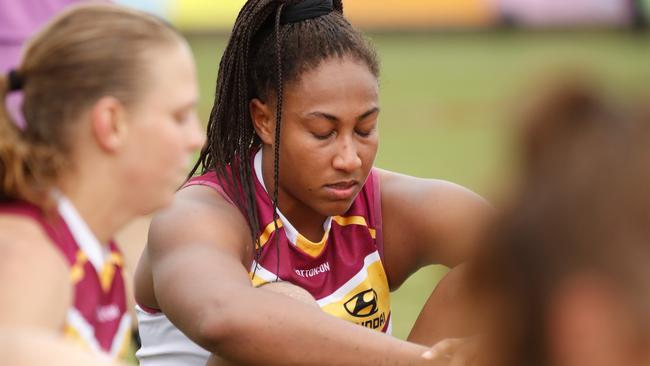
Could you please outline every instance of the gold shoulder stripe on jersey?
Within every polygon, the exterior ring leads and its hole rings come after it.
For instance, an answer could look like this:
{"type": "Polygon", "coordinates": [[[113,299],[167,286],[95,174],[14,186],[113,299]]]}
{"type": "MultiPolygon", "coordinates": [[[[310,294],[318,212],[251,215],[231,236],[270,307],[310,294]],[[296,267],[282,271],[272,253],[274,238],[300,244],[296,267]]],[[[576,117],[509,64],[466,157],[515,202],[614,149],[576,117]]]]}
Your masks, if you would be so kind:
{"type": "MultiPolygon", "coordinates": [[[[267,225],[262,233],[259,238],[259,240],[260,246],[264,246],[268,241],[271,235],[275,230],[275,226],[273,222],[272,222],[267,225]]],[[[283,226],[281,220],[278,218],[276,221],[278,229],[282,227],[283,226]]]]}
{"type": "Polygon", "coordinates": [[[337,224],[341,226],[354,225],[359,225],[367,227],[370,234],[373,239],[377,238],[376,237],[376,230],[372,228],[368,227],[368,224],[363,216],[346,216],[348,217],[340,216],[334,216],[333,219],[337,224]]]}

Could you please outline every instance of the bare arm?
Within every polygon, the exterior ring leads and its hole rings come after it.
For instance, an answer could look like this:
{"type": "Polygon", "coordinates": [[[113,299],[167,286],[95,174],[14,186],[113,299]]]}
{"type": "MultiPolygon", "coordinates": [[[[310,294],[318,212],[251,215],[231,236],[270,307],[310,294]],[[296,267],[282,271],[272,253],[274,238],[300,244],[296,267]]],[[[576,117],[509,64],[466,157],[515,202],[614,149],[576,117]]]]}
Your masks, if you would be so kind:
{"type": "Polygon", "coordinates": [[[59,337],[54,336],[49,332],[32,329],[12,328],[0,328],[0,354],[2,357],[3,364],[9,365],[30,366],[40,366],[44,365],[55,366],[127,366],[112,362],[86,350],[73,343],[59,337]]]}
{"type": "Polygon", "coordinates": [[[28,218],[6,215],[1,215],[0,220],[0,294],[0,326],[31,327],[46,329],[56,332],[60,332],[64,323],[66,311],[71,301],[71,287],[68,268],[65,260],[35,222],[28,218]]]}
{"type": "Polygon", "coordinates": [[[491,207],[478,195],[462,187],[445,181],[415,178],[381,170],[382,196],[382,211],[384,218],[385,257],[388,277],[392,289],[399,287],[412,273],[429,264],[442,264],[454,268],[442,279],[425,304],[407,340],[427,345],[432,345],[444,338],[467,336],[475,333],[472,306],[465,285],[465,269],[458,264],[471,258],[480,240],[480,236],[493,213],[491,207]]]}
{"type": "Polygon", "coordinates": [[[480,235],[493,211],[484,199],[467,189],[452,183],[440,180],[416,178],[387,171],[380,170],[385,254],[386,265],[391,289],[395,290],[413,273],[425,265],[440,264],[451,267],[469,259],[475,250],[480,235]]]}
{"type": "Polygon", "coordinates": [[[427,349],[333,317],[312,306],[280,294],[251,287],[247,266],[252,250],[252,245],[244,219],[240,213],[209,188],[199,186],[185,189],[179,193],[173,206],[153,220],[147,252],[153,275],[153,285],[157,304],[174,324],[195,342],[210,351],[237,363],[273,365],[404,365],[437,364],[420,356],[427,349]]]}

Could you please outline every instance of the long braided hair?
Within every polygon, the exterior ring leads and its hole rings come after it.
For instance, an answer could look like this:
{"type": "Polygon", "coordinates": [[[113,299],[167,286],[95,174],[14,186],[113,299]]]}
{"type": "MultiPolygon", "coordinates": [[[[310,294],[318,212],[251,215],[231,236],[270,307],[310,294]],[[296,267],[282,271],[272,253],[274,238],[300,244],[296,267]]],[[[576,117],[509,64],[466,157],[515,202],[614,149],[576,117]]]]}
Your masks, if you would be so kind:
{"type": "Polygon", "coordinates": [[[333,11],[325,15],[293,22],[283,22],[282,14],[288,8],[303,2],[299,0],[248,0],[237,17],[231,36],[221,60],[218,73],[215,100],[210,116],[207,129],[207,141],[189,177],[199,171],[203,174],[214,170],[220,183],[227,188],[238,207],[248,221],[251,237],[255,246],[255,260],[259,260],[260,248],[259,237],[260,231],[251,162],[252,156],[261,146],[261,141],[255,132],[249,110],[249,101],[255,97],[266,103],[272,95],[276,97],[276,115],[274,153],[274,185],[273,190],[274,222],[277,222],[280,134],[282,117],[283,87],[298,80],[304,72],[315,68],[324,60],[335,57],[351,57],[367,65],[370,71],[378,78],[379,67],[375,51],[369,43],[343,16],[343,0],[333,0],[333,11]]]}

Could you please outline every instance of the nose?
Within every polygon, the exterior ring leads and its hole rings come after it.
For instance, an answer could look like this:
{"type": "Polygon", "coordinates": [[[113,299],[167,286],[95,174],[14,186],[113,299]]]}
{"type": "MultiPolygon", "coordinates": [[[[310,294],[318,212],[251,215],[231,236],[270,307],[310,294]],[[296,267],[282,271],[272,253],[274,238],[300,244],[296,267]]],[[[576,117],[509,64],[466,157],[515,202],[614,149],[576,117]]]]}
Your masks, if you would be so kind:
{"type": "Polygon", "coordinates": [[[358,155],[358,151],[352,138],[353,137],[344,137],[342,136],[339,143],[337,145],[337,149],[336,154],[333,159],[332,164],[335,169],[340,170],[346,172],[351,172],[361,167],[362,163],[360,156],[358,155]]]}

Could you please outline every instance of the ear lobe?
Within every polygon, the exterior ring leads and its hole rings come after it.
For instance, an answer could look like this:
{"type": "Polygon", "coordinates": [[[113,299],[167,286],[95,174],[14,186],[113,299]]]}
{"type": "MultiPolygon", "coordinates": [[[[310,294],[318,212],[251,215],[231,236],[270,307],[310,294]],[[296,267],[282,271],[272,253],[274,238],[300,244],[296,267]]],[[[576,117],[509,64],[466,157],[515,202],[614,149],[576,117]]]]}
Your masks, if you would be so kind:
{"type": "Polygon", "coordinates": [[[123,105],[120,101],[113,97],[103,97],[94,104],[90,112],[92,130],[92,134],[101,149],[107,152],[115,152],[123,143],[127,127],[125,110],[123,105]]]}
{"type": "Polygon", "coordinates": [[[268,105],[257,98],[253,98],[249,104],[249,109],[254,128],[257,134],[264,144],[270,145],[273,144],[274,138],[274,122],[273,115],[268,105]]]}

